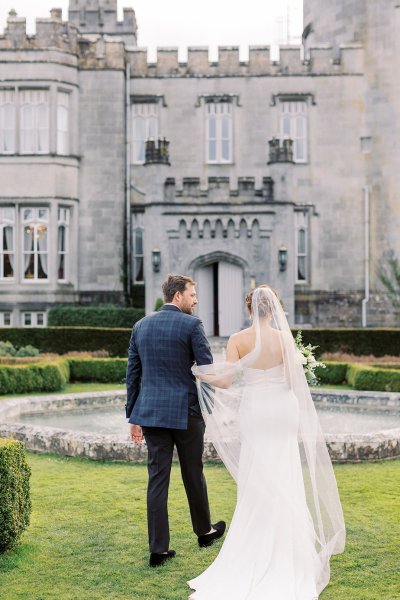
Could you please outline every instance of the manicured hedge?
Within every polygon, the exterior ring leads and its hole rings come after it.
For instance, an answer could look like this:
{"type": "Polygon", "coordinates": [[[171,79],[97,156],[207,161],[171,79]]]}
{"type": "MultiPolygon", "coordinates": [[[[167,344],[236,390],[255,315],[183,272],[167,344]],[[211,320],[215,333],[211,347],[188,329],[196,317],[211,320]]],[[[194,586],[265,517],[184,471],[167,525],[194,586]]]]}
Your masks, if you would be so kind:
{"type": "Polygon", "coordinates": [[[126,373],[127,359],[119,358],[110,359],[108,358],[99,359],[87,358],[82,359],[78,358],[69,358],[68,360],[70,367],[70,377],[71,381],[94,381],[108,383],[124,382],[126,373]]]}
{"type": "Polygon", "coordinates": [[[105,350],[112,356],[126,357],[128,353],[131,329],[75,327],[49,327],[45,328],[0,328],[0,339],[10,341],[15,345],[25,345],[29,343],[36,347],[42,352],[62,354],[72,351],[88,351],[105,350]]]}
{"type": "Polygon", "coordinates": [[[318,379],[320,383],[336,384],[339,385],[346,381],[346,375],[348,364],[342,362],[324,361],[325,368],[317,368],[315,372],[318,379]]]}
{"type": "Polygon", "coordinates": [[[13,548],[17,545],[22,534],[29,524],[31,508],[29,480],[30,476],[30,469],[27,464],[23,445],[21,442],[9,439],[0,439],[0,553],[13,548]]]}
{"type": "MultiPolygon", "coordinates": [[[[62,354],[71,351],[83,351],[106,350],[112,356],[126,357],[128,353],[129,342],[131,330],[131,325],[129,329],[117,328],[63,327],[31,328],[0,328],[0,340],[10,341],[16,346],[22,346],[30,344],[36,347],[42,352],[52,352],[62,354]]],[[[371,355],[380,356],[387,355],[400,356],[400,329],[308,329],[302,331],[303,343],[319,346],[316,351],[319,356],[324,352],[342,352],[360,355],[371,355]]]]}
{"type": "Polygon", "coordinates": [[[61,359],[56,361],[16,365],[0,365],[0,395],[39,392],[52,392],[61,390],[69,380],[69,363],[65,360],[61,359]]]}
{"type": "Polygon", "coordinates": [[[86,307],[82,306],[57,306],[49,310],[48,319],[49,326],[72,326],[118,328],[132,328],[135,322],[144,317],[144,309],[128,307],[129,308],[118,307],[112,305],[90,306],[86,307]]]}
{"type": "Polygon", "coordinates": [[[352,364],[348,366],[347,373],[347,382],[353,387],[358,390],[381,391],[396,392],[400,392],[400,371],[392,369],[386,369],[360,364],[352,364]]]}
{"type": "Polygon", "coordinates": [[[337,352],[348,353],[358,355],[366,355],[383,356],[385,355],[400,356],[400,328],[384,329],[341,329],[306,329],[302,330],[303,343],[306,345],[309,343],[318,347],[316,351],[319,356],[325,352],[337,352]]]}

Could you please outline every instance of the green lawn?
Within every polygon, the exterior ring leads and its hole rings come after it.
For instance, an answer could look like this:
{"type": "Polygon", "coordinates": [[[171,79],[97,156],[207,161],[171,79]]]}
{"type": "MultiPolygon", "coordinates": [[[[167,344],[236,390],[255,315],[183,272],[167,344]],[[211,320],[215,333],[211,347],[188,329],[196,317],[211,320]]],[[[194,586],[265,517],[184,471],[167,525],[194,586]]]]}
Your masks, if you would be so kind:
{"type": "MultiPolygon", "coordinates": [[[[154,570],[147,567],[148,553],[146,532],[145,495],[147,474],[145,465],[104,463],[46,455],[28,454],[32,470],[32,488],[33,510],[31,526],[24,535],[21,546],[15,551],[0,557],[0,599],[8,600],[187,600],[189,590],[184,582],[200,573],[215,557],[221,542],[208,549],[199,549],[191,529],[188,510],[177,465],[173,467],[170,496],[171,546],[177,550],[179,556],[164,567],[154,570]]],[[[340,465],[335,467],[345,512],[348,531],[348,540],[345,553],[332,559],[332,583],[321,596],[321,600],[394,600],[399,597],[398,567],[400,531],[399,489],[400,460],[372,464],[340,465]]],[[[230,520],[235,505],[235,486],[223,466],[208,464],[206,470],[213,518],[230,520]]]]}
{"type": "MultiPolygon", "coordinates": [[[[69,393],[88,392],[96,391],[117,390],[126,390],[126,384],[112,383],[101,383],[97,382],[89,383],[78,382],[76,383],[68,383],[62,390],[58,392],[54,392],[54,394],[64,394],[69,393]]],[[[3,396],[0,396],[0,400],[15,397],[19,397],[38,396],[49,395],[49,393],[43,392],[34,392],[36,393],[19,394],[3,396]]]]}
{"type": "MultiPolygon", "coordinates": [[[[126,384],[112,383],[97,383],[99,382],[87,383],[78,382],[76,383],[69,383],[60,391],[54,394],[60,394],[84,392],[115,390],[126,390],[126,384]]],[[[349,390],[354,389],[350,386],[346,385],[321,385],[314,388],[317,391],[325,389],[349,390]]],[[[0,394],[0,400],[14,397],[29,396],[38,396],[49,395],[45,392],[37,392],[33,393],[21,394],[2,396],[0,394]]]]}

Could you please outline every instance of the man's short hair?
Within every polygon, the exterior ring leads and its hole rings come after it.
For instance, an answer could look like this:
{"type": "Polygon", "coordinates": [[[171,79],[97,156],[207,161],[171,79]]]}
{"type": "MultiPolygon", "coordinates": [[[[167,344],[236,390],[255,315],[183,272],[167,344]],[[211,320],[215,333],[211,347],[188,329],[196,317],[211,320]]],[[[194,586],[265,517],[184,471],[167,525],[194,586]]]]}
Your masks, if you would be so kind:
{"type": "Polygon", "coordinates": [[[164,296],[164,301],[167,303],[172,301],[176,293],[179,292],[183,293],[185,289],[187,284],[196,285],[196,282],[192,278],[188,276],[182,275],[169,274],[166,280],[162,285],[162,289],[164,296]]]}

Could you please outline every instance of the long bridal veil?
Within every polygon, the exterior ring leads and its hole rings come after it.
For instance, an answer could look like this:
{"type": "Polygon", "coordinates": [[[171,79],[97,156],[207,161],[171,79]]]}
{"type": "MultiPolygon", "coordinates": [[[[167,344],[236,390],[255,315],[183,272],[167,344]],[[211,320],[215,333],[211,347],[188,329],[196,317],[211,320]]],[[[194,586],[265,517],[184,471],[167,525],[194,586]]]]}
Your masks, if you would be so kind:
{"type": "MultiPolygon", "coordinates": [[[[246,402],[246,384],[243,379],[244,369],[270,361],[268,343],[268,332],[273,328],[280,341],[286,382],[297,398],[299,411],[299,422],[297,439],[307,505],[313,523],[315,548],[318,554],[320,567],[317,575],[319,591],[329,582],[329,556],[343,551],[345,540],[345,525],[334,472],[303,368],[300,354],[296,347],[285,313],[275,292],[270,287],[259,287],[254,291],[252,299],[252,316],[255,335],[255,345],[251,352],[235,362],[224,361],[204,366],[195,366],[193,370],[197,380],[201,408],[206,424],[206,432],[233,478],[237,481],[241,447],[240,434],[240,402],[246,402]]],[[[288,502],[296,509],[296,498],[287,498],[288,502]]],[[[260,494],[264,485],[268,486],[268,481],[260,481],[260,494]]],[[[272,400],[265,396],[265,402],[272,400]]]]}

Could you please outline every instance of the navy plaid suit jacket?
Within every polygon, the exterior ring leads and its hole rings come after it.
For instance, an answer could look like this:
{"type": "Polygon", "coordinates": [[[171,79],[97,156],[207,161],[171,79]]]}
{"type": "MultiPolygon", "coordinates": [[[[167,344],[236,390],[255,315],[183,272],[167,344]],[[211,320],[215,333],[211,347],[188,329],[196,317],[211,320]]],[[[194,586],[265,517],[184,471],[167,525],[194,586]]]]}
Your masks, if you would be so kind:
{"type": "Polygon", "coordinates": [[[159,311],[138,321],[133,328],[130,342],[126,381],[127,389],[126,415],[130,423],[150,427],[159,427],[177,429],[187,429],[189,405],[197,405],[197,393],[195,379],[191,371],[194,361],[199,365],[209,364],[213,362],[211,351],[200,319],[182,312],[174,305],[164,305],[159,311]]]}

